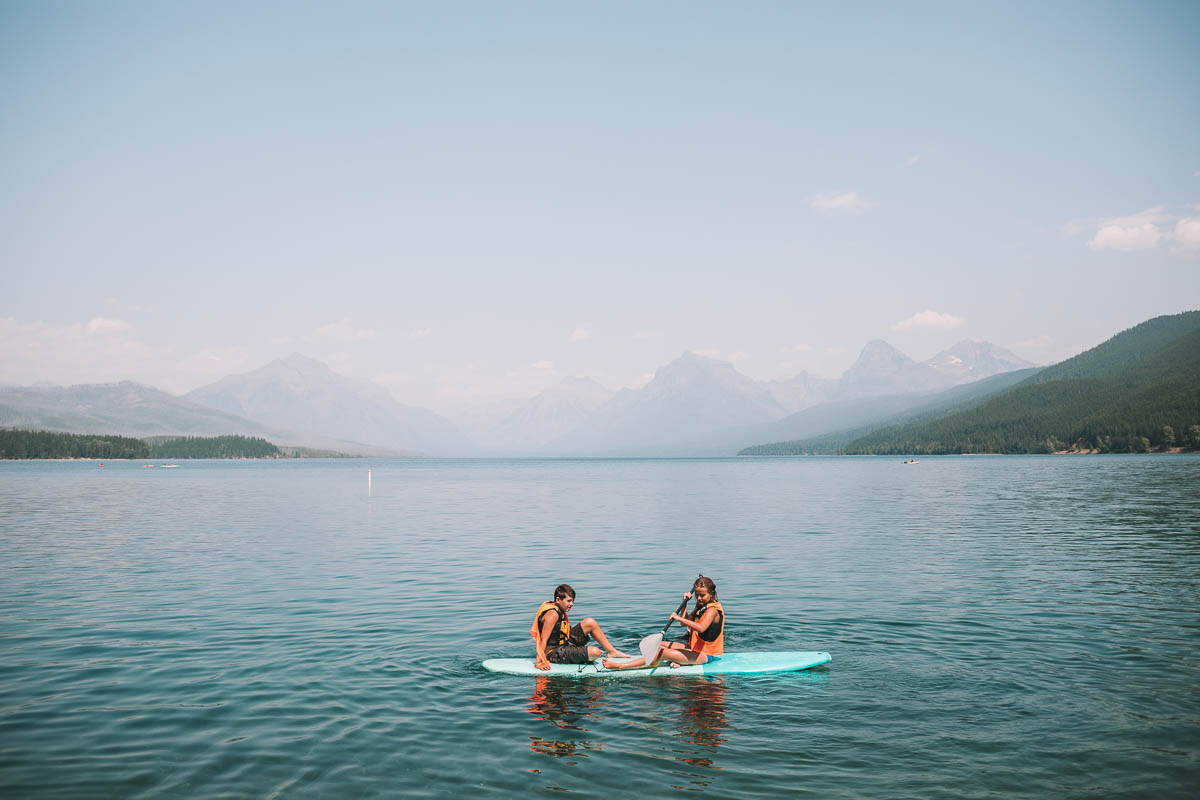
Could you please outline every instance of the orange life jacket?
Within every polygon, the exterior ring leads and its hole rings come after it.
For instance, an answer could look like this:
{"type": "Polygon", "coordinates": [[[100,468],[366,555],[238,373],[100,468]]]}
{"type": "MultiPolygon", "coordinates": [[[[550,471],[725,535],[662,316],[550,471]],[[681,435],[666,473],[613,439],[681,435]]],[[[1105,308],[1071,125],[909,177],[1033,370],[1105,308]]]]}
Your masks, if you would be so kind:
{"type": "Polygon", "coordinates": [[[535,642],[540,641],[542,616],[552,610],[560,616],[557,632],[552,631],[546,646],[547,652],[566,643],[569,638],[571,628],[566,614],[561,611],[554,601],[546,601],[539,606],[529,633],[534,638],[535,642]]]}
{"type": "Polygon", "coordinates": [[[697,607],[689,617],[692,621],[699,621],[709,608],[717,608],[718,616],[705,631],[691,631],[688,649],[708,655],[723,655],[723,635],[725,618],[723,608],[720,602],[714,601],[706,605],[697,607]]]}

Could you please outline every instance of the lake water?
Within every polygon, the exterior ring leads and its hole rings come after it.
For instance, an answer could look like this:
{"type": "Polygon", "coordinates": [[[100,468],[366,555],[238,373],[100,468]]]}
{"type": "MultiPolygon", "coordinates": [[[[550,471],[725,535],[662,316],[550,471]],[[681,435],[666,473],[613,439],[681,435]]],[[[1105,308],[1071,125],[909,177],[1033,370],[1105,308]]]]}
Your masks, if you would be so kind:
{"type": "Polygon", "coordinates": [[[579,460],[180,462],[179,469],[144,469],[140,462],[0,463],[0,795],[7,797],[338,797],[544,794],[747,797],[1193,796],[1200,781],[1200,458],[1191,456],[923,458],[913,466],[894,458],[579,460]],[[827,650],[834,662],[814,671],[779,675],[584,681],[492,675],[479,667],[484,657],[532,655],[528,630],[535,607],[562,581],[577,588],[573,620],[593,615],[626,650],[662,626],[699,571],[714,578],[729,615],[728,650],[827,650]]]}

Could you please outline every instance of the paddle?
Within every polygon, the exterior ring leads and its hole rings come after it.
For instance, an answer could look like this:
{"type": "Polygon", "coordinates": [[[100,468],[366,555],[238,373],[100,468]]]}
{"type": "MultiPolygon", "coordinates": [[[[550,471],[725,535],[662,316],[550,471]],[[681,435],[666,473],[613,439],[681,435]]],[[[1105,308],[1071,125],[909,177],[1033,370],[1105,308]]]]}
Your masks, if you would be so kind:
{"type": "MultiPolygon", "coordinates": [[[[667,624],[660,633],[653,634],[642,639],[639,644],[639,649],[647,668],[651,665],[663,640],[665,633],[674,621],[673,618],[668,620],[667,624]]],[[[674,614],[682,614],[687,605],[688,599],[685,598],[674,614]]]]}

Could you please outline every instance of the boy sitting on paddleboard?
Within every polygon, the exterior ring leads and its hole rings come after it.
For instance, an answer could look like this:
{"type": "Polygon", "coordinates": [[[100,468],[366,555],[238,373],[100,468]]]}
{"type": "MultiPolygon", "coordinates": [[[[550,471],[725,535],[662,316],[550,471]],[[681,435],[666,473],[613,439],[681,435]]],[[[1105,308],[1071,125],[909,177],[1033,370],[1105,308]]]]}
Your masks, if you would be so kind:
{"type": "Polygon", "coordinates": [[[602,662],[603,667],[609,669],[624,669],[651,666],[662,661],[668,662],[673,669],[685,664],[705,664],[711,657],[723,654],[724,610],[717,598],[715,583],[708,577],[700,576],[694,583],[692,592],[685,593],[683,597],[685,602],[695,596],[696,602],[693,611],[684,616],[674,612],[669,619],[679,622],[690,631],[689,642],[662,642],[650,664],[646,665],[645,656],[623,663],[613,662],[610,657],[602,662]]]}
{"type": "Polygon", "coordinates": [[[567,584],[562,584],[555,588],[554,600],[543,602],[539,607],[529,634],[534,638],[536,647],[535,668],[549,671],[551,663],[574,664],[590,663],[602,654],[601,649],[587,644],[592,638],[603,647],[603,653],[611,657],[628,658],[627,654],[615,649],[610,643],[596,621],[591,616],[572,627],[569,622],[567,614],[575,600],[575,590],[567,584]]]}

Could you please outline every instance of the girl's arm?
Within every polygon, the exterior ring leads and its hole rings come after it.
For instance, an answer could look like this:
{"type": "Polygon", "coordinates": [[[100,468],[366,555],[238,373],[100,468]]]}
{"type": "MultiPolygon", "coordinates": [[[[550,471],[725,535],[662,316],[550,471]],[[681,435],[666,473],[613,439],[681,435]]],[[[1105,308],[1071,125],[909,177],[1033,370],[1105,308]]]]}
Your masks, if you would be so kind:
{"type": "Polygon", "coordinates": [[[702,632],[708,629],[714,622],[718,613],[718,609],[710,607],[702,616],[700,620],[694,621],[678,614],[673,614],[671,618],[679,622],[686,627],[697,632],[702,632]]]}

